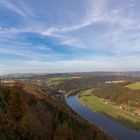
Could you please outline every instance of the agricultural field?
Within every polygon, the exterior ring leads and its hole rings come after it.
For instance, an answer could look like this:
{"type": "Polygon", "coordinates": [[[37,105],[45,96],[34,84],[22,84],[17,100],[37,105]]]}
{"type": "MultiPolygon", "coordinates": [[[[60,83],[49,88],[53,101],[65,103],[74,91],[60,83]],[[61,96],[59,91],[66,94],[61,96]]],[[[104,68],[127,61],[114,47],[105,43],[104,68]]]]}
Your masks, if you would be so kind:
{"type": "Polygon", "coordinates": [[[49,79],[48,82],[49,85],[56,85],[62,82],[63,81],[72,80],[74,78],[72,77],[65,76],[63,77],[54,77],[49,79]]]}
{"type": "Polygon", "coordinates": [[[103,99],[98,97],[93,94],[94,90],[88,90],[83,93],[79,95],[78,96],[79,99],[81,103],[82,103],[94,111],[100,112],[108,116],[125,124],[128,126],[132,127],[136,129],[140,130],[140,125],[139,127],[140,121],[140,116],[135,115],[134,112],[132,112],[131,108],[128,108],[126,111],[121,105],[117,105],[114,103],[108,100],[103,99]]]}
{"type": "Polygon", "coordinates": [[[131,84],[130,84],[125,87],[127,87],[134,90],[140,90],[140,82],[136,82],[131,84]]]}

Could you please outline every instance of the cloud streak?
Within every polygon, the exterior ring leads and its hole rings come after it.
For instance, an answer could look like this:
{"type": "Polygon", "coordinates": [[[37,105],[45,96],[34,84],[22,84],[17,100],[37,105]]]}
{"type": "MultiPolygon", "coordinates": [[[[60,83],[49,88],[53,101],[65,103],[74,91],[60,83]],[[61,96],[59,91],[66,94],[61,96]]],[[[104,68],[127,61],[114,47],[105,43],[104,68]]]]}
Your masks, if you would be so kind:
{"type": "Polygon", "coordinates": [[[20,3],[18,4],[22,6],[19,7],[16,5],[12,3],[15,1],[11,2],[8,0],[0,0],[0,4],[11,11],[14,12],[19,15],[22,16],[26,17],[27,16],[33,16],[33,12],[32,14],[31,10],[29,10],[29,7],[28,9],[24,2],[20,0],[18,2],[20,3]]]}

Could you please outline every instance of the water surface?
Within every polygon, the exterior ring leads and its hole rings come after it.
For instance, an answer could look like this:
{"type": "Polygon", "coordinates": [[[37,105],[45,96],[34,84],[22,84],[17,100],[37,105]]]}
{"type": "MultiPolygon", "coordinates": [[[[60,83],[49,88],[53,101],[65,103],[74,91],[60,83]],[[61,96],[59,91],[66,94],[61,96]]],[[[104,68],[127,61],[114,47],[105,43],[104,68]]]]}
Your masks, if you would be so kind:
{"type": "Polygon", "coordinates": [[[98,127],[99,127],[105,131],[106,132],[113,136],[115,138],[119,140],[140,140],[140,131],[137,131],[133,129],[129,128],[128,128],[122,124],[117,122],[106,116],[100,113],[95,112],[91,110],[87,107],[80,103],[81,102],[77,99],[76,95],[74,96],[70,96],[67,98],[67,102],[68,104],[72,109],[74,111],[77,113],[83,118],[94,124],[98,127]]]}

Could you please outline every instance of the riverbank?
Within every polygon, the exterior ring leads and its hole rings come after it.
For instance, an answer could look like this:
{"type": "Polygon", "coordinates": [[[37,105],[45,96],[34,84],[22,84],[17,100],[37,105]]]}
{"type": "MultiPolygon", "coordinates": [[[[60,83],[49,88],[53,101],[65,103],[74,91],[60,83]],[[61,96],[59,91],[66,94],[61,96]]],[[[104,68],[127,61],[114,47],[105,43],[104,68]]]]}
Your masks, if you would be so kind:
{"type": "Polygon", "coordinates": [[[91,90],[88,90],[83,93],[79,95],[78,94],[78,98],[82,104],[83,104],[92,110],[98,112],[102,113],[122,123],[129,127],[139,130],[140,130],[140,117],[138,116],[136,116],[130,112],[122,109],[117,106],[115,106],[112,102],[106,101],[103,100],[96,96],[90,94],[91,90]]]}
{"type": "Polygon", "coordinates": [[[81,103],[76,95],[72,96],[69,96],[67,99],[67,103],[71,108],[73,111],[80,115],[80,117],[95,125],[99,128],[113,137],[118,140],[126,140],[124,139],[131,140],[139,140],[140,138],[140,132],[129,128],[124,126],[123,124],[119,123],[116,121],[105,115],[104,114],[93,111],[81,103]]]}

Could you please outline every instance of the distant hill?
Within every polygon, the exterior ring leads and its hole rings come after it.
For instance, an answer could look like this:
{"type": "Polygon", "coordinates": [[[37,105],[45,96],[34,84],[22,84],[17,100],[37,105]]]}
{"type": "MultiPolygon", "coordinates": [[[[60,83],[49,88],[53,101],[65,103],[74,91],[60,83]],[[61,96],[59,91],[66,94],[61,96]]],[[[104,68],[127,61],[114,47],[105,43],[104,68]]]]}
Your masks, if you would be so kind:
{"type": "Polygon", "coordinates": [[[124,72],[114,71],[115,72],[111,71],[109,72],[103,71],[97,71],[93,72],[83,72],[67,73],[50,73],[52,74],[48,73],[25,73],[9,74],[1,75],[0,77],[3,78],[17,78],[30,77],[34,77],[38,76],[36,77],[40,76],[42,77],[43,76],[51,77],[62,76],[127,76],[136,77],[140,77],[140,71],[128,71],[124,72]]]}

